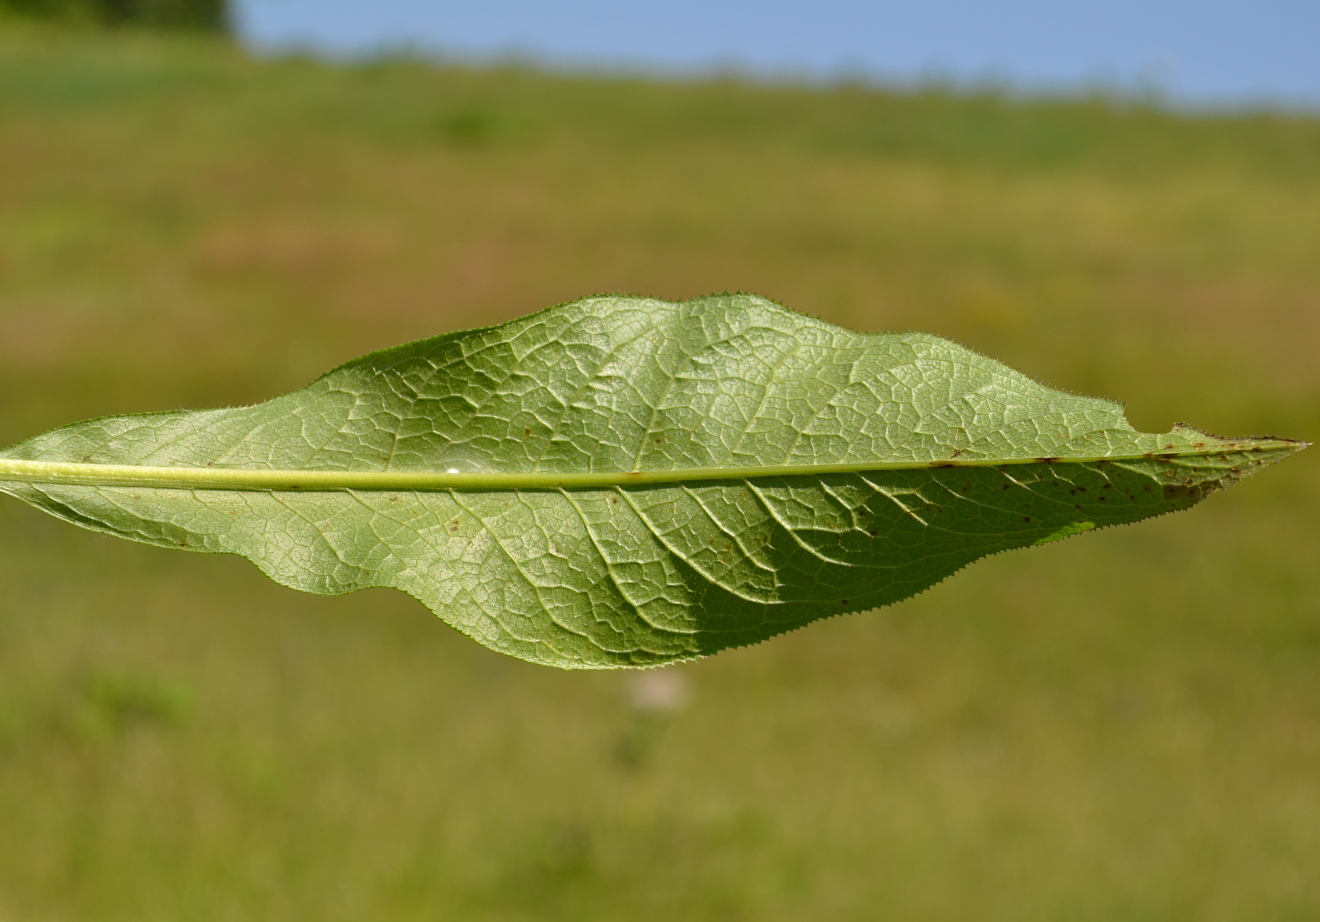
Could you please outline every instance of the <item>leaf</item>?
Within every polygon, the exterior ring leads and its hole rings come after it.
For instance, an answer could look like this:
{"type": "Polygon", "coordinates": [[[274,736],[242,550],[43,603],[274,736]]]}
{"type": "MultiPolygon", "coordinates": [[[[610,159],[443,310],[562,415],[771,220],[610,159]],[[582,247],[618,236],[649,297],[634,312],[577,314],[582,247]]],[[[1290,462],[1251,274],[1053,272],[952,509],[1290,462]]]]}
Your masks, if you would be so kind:
{"type": "Polygon", "coordinates": [[[1115,403],[1061,393],[945,340],[922,334],[859,335],[744,294],[673,303],[620,296],[579,300],[495,327],[451,334],[368,355],[291,394],[247,408],[112,417],[58,429],[15,446],[0,457],[0,490],[78,525],[159,546],[242,554],[282,585],[326,595],[385,585],[410,593],[459,630],[497,651],[561,667],[638,666],[688,658],[762,640],[826,616],[884,605],[909,597],[982,556],[1183,508],[1305,445],[1281,439],[1219,439],[1182,426],[1163,436],[1134,432],[1115,403]]]}

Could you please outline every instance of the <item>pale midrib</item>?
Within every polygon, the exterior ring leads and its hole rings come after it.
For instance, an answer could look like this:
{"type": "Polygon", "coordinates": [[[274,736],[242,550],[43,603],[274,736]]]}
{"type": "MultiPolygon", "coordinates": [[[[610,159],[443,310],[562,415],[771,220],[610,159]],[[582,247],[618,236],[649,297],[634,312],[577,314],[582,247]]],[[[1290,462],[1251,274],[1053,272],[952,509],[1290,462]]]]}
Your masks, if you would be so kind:
{"type": "Polygon", "coordinates": [[[954,467],[971,468],[1054,463],[1068,464],[1154,460],[1173,462],[1189,458],[1209,459],[1221,454],[1297,450],[1298,443],[1279,440],[1218,444],[1211,449],[1138,454],[1059,458],[963,459],[925,461],[875,461],[804,465],[700,468],[619,472],[505,472],[446,470],[442,471],[344,471],[251,469],[212,467],[165,467],[8,459],[0,458],[0,482],[58,485],[200,490],[336,492],[343,491],[389,491],[428,492],[458,490],[528,490],[605,489],[628,486],[851,474],[874,471],[917,470],[954,467]]]}

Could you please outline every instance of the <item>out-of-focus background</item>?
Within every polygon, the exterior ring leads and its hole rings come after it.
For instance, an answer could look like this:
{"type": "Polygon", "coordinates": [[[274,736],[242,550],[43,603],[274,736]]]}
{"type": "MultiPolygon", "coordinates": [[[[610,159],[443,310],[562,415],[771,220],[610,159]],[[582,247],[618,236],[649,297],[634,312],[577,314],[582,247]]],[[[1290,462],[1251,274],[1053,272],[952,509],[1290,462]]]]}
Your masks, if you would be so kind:
{"type": "MultiPolygon", "coordinates": [[[[1122,6],[1094,26],[1021,16],[1005,27],[952,0],[939,36],[886,64],[884,30],[769,27],[753,8],[675,6],[680,25],[628,20],[627,6],[556,5],[576,28],[523,18],[521,32],[409,5],[207,0],[0,0],[0,445],[92,415],[258,402],[367,351],[608,290],[678,298],[745,289],[860,330],[921,329],[966,343],[1059,388],[1127,400],[1134,424],[1158,432],[1183,419],[1215,433],[1320,437],[1320,108],[1313,8],[1270,3],[1234,14],[1187,4],[1183,31],[1122,6]]],[[[441,919],[1313,919],[1320,913],[1320,487],[1309,452],[1184,514],[984,561],[912,601],[673,669],[638,674],[553,672],[486,652],[398,593],[321,598],[280,589],[240,559],[166,552],[80,531],[11,501],[0,502],[0,920],[441,919]]]]}

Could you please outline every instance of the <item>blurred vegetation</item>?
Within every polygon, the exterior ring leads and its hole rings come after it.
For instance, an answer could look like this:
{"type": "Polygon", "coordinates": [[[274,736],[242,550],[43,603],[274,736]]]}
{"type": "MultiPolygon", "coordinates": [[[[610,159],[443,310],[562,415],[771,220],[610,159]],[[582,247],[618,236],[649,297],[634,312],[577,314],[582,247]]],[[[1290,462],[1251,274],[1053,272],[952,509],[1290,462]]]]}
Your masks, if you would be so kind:
{"type": "Polygon", "coordinates": [[[227,31],[226,0],[0,0],[0,22],[6,15],[11,16],[83,25],[110,26],[137,26],[217,32],[227,31]]]}
{"type": "MultiPolygon", "coordinates": [[[[454,634],[408,598],[382,591],[322,599],[275,587],[243,560],[162,552],[71,528],[12,501],[0,505],[0,919],[286,919],[1308,919],[1320,916],[1320,488],[1311,451],[1186,513],[981,562],[915,600],[679,668],[666,691],[629,675],[561,673],[502,658],[454,634]]],[[[258,60],[194,36],[0,31],[0,445],[91,415],[264,400],[370,349],[514,316],[586,293],[617,290],[669,297],[747,289],[858,329],[921,329],[959,340],[1060,388],[1127,399],[1134,424],[1161,432],[1178,418],[1224,434],[1320,435],[1320,117],[1267,113],[1187,117],[1123,99],[1019,100],[986,93],[746,86],[734,80],[673,84],[453,68],[394,58],[336,68],[297,58],[258,60]]]]}

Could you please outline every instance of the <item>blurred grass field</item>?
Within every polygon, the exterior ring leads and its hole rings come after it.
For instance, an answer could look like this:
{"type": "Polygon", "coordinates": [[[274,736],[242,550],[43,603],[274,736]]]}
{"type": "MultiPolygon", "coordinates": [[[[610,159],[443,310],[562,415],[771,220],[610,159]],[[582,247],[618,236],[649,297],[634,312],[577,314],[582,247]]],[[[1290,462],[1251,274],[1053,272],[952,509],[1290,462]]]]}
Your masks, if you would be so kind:
{"type": "MultiPolygon", "coordinates": [[[[487,653],[405,597],[382,590],[326,599],[280,589],[238,558],[168,553],[81,531],[11,501],[0,502],[0,920],[838,919],[1304,920],[1320,914],[1320,484],[1311,451],[1184,514],[984,561],[912,601],[680,667],[687,704],[664,714],[639,709],[635,674],[560,673],[487,653]]],[[[72,420],[113,413],[258,402],[367,351],[609,290],[677,298],[744,289],[860,330],[924,329],[988,353],[1058,388],[1127,400],[1134,425],[1161,432],[1180,419],[1216,433],[1320,438],[1320,118],[1271,114],[1177,116],[1136,100],[1014,101],[995,94],[747,86],[731,80],[674,84],[430,66],[398,59],[335,67],[299,59],[257,60],[205,39],[62,34],[11,27],[0,33],[0,446],[72,420]]]]}

